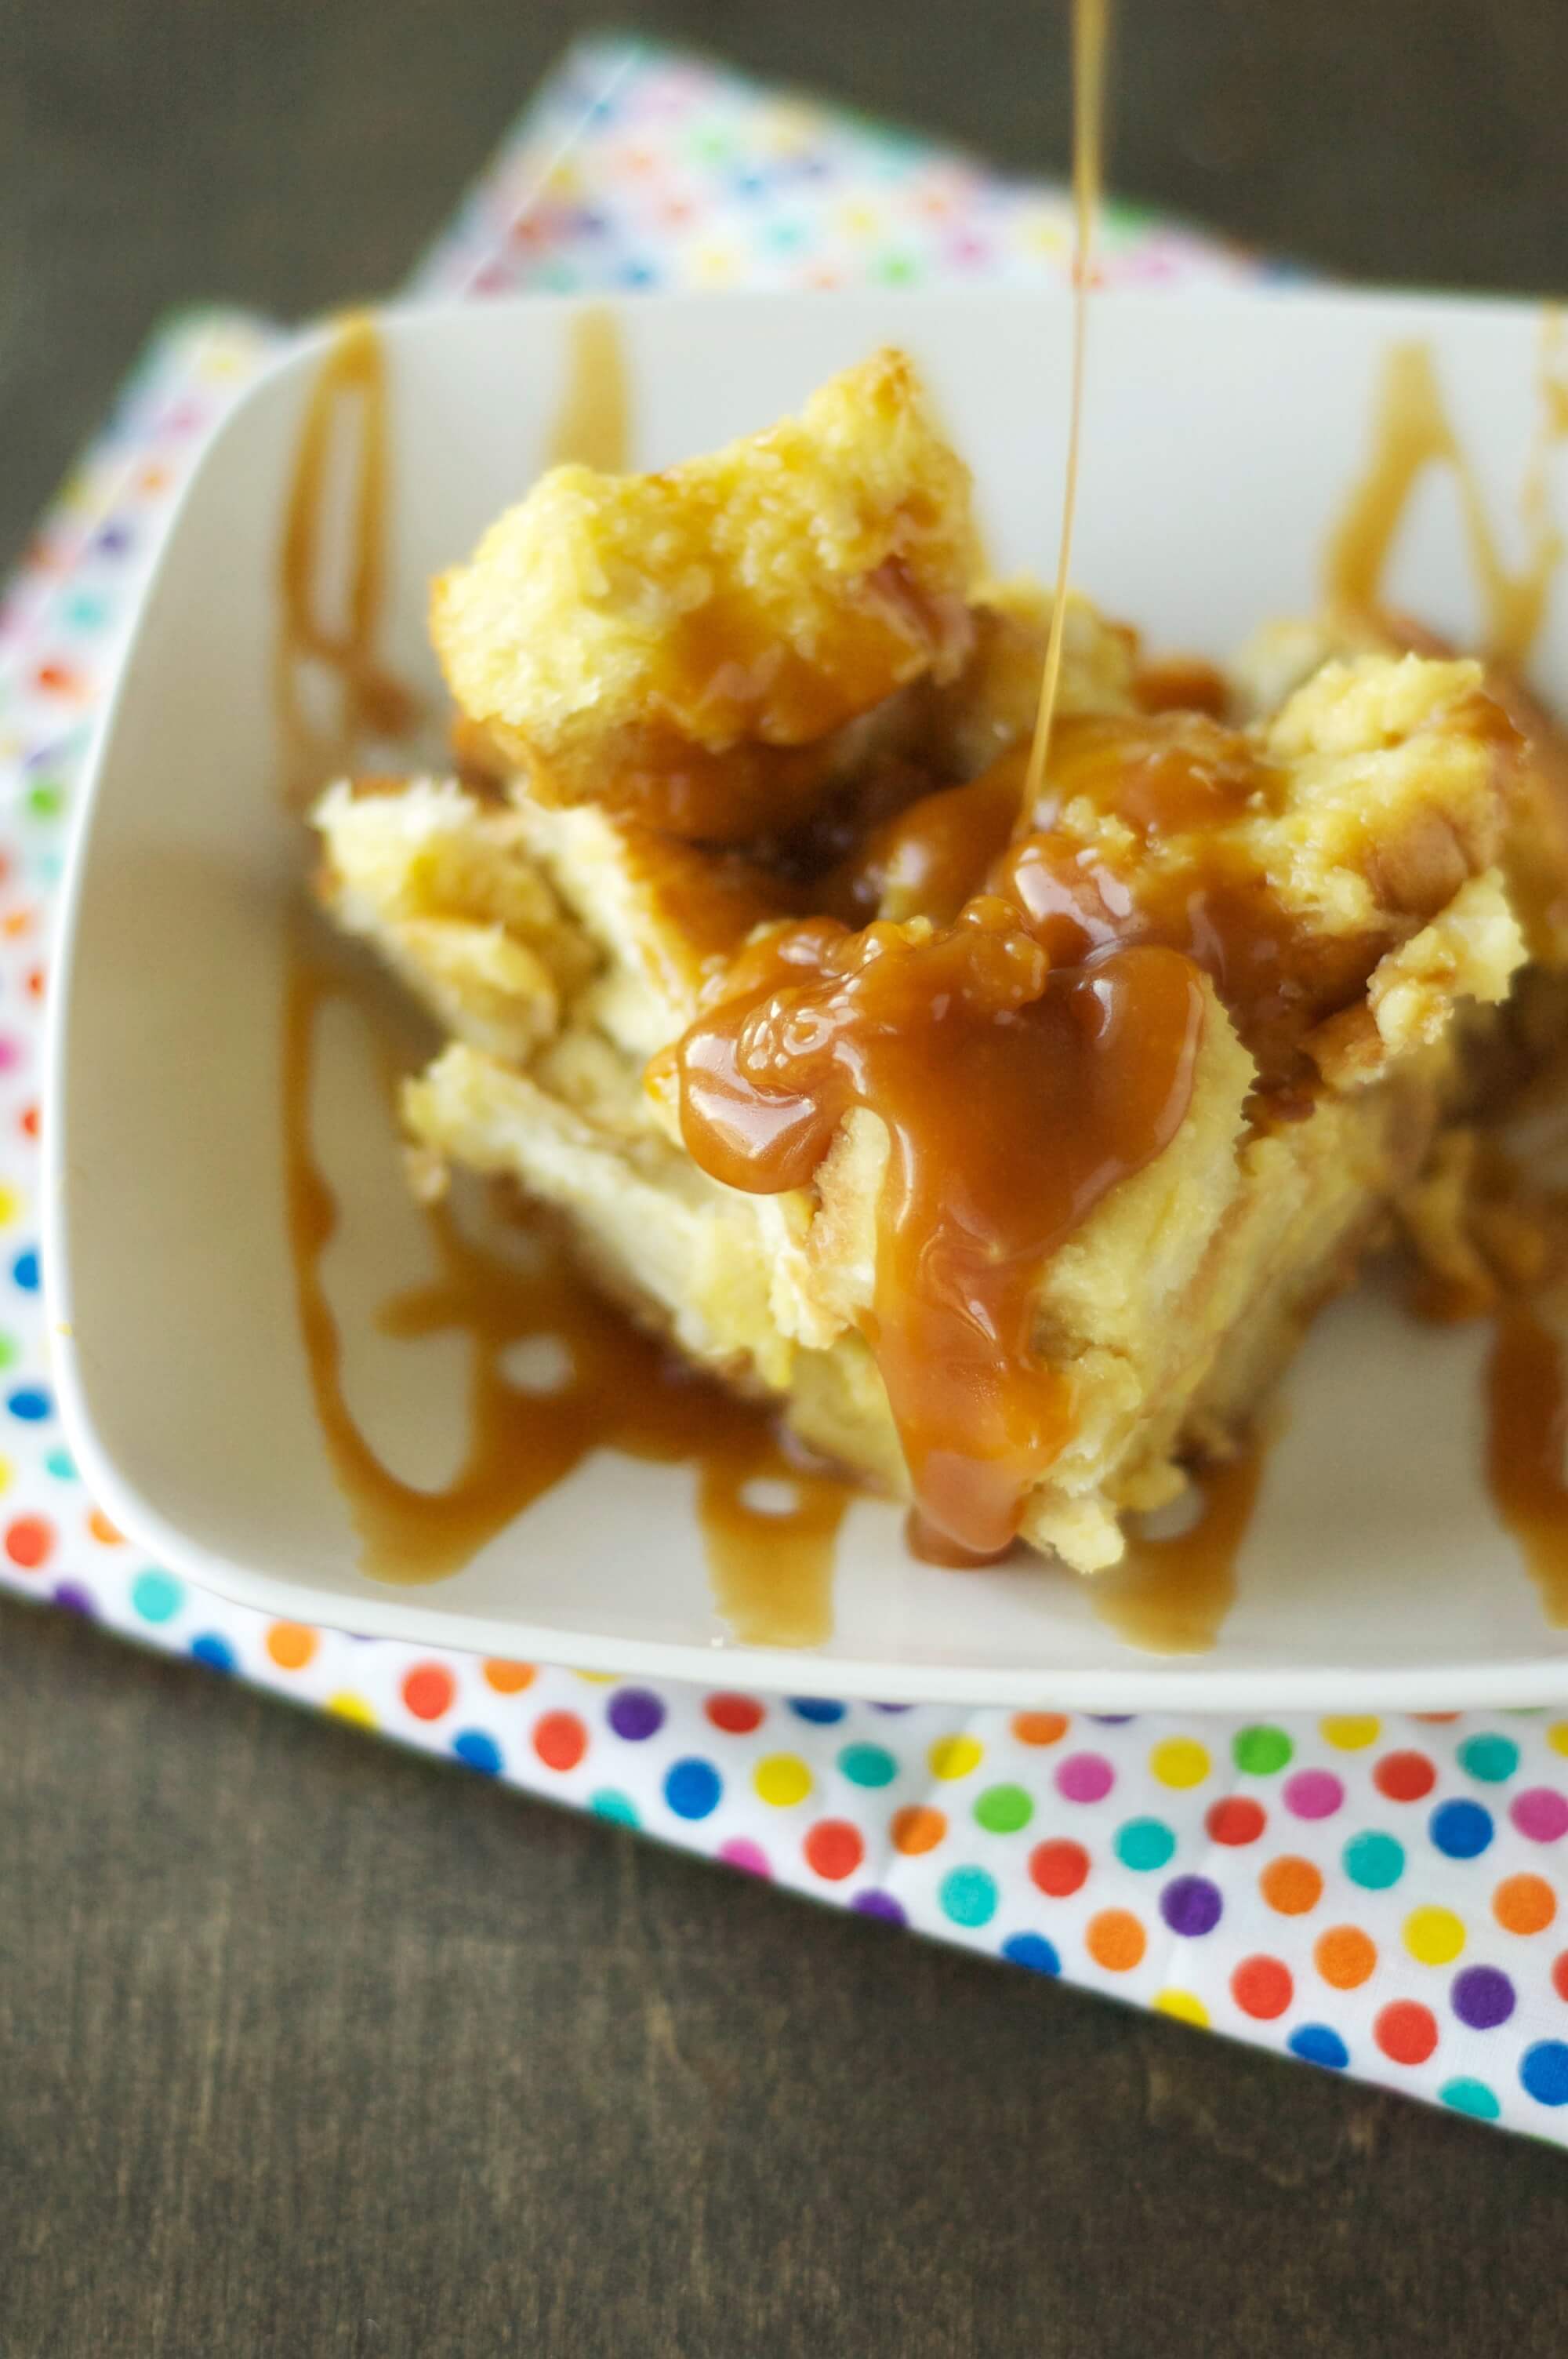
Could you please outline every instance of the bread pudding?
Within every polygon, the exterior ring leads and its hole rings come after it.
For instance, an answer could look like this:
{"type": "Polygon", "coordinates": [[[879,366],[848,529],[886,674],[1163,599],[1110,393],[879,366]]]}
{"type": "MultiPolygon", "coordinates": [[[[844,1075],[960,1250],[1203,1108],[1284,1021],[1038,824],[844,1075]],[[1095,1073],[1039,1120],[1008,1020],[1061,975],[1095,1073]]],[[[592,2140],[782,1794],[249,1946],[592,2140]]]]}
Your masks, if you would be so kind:
{"type": "Polygon", "coordinates": [[[1134,630],[1073,599],[1044,782],[1026,778],[1051,602],[1032,582],[986,579],[965,466],[944,441],[910,362],[886,351],[824,386],[795,420],[656,476],[555,468],[434,588],[432,635],[458,709],[450,776],[340,780],[317,803],[322,899],[341,929],[369,940],[435,1016],[449,1043],[402,1093],[416,1184],[436,1189],[454,1165],[503,1180],[557,1210],[588,1273],[689,1360],[776,1408],[802,1445],[914,1507],[931,1545],[983,1559],[1022,1539],[1093,1574],[1122,1555],[1124,1516],[1175,1500],[1195,1468],[1237,1451],[1316,1308],[1348,1282],[1401,1199],[1424,1203],[1487,1076],[1508,1060],[1522,993],[1550,996],[1568,962],[1568,807],[1550,726],[1514,683],[1385,619],[1339,614],[1269,626],[1226,668],[1146,660],[1134,630]]]}

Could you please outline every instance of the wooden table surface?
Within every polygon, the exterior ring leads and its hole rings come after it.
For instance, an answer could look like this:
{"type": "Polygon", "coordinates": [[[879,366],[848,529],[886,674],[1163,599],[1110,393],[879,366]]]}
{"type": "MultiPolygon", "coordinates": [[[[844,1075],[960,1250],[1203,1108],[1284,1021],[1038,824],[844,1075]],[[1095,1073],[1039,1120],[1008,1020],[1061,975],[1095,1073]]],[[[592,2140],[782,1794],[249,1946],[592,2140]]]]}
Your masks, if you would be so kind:
{"type": "MultiPolygon", "coordinates": [[[[5,2359],[317,2359],[317,2354],[885,2359],[1065,2354],[1561,2352],[1568,2165],[1558,2154],[784,1897],[118,1645],[61,1614],[0,1604],[0,2352],[5,2359]]],[[[297,313],[393,284],[584,11],[554,0],[12,0],[0,14],[0,553],[13,550],[162,308],[214,296],[297,313]]],[[[1117,75],[1118,183],[1346,274],[1568,290],[1562,125],[1568,113],[1568,10],[1550,0],[1124,1],[1117,75]]],[[[1060,166],[1065,145],[1061,8],[989,0],[925,12],[902,0],[692,1],[642,19],[752,65],[951,133],[1013,165],[1060,166]]]]}

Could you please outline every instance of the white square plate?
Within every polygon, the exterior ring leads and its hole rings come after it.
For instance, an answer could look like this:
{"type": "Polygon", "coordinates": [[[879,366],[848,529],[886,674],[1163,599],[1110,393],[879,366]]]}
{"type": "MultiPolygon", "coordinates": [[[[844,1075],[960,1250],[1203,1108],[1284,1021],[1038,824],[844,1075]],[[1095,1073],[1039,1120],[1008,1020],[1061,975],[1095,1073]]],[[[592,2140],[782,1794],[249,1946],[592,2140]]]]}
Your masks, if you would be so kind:
{"type": "MultiPolygon", "coordinates": [[[[1530,1703],[1568,1696],[1568,1633],[1552,1630],[1479,1481],[1481,1333],[1417,1328],[1372,1297],[1349,1299],[1323,1320],[1288,1384],[1288,1419],[1240,1564],[1240,1595],[1213,1654],[1185,1660],[1135,1653],[1096,1619],[1082,1583],[1047,1566],[954,1575],[910,1561],[891,1507],[858,1503],[842,1534],[835,1638],[815,1655],[721,1646],[686,1472],[598,1458],[438,1588],[390,1589],[365,1579],[313,1416],[286,1240],[278,1107],[285,924],[302,894],[310,846],[280,808],[272,687],[276,551],[285,492],[322,339],[295,346],[233,411],[203,460],[166,546],[89,781],[57,961],[47,1243],[62,1402],[83,1466],[113,1519],[194,1582],[271,1613],[414,1641],[643,1673],[881,1698],[1055,1701],[1101,1710],[1530,1703]]],[[[1541,317],[1529,306],[1335,293],[1108,296],[1094,306],[1076,580],[1160,644],[1224,654],[1261,619],[1313,605],[1324,537],[1363,460],[1382,358],[1396,339],[1425,338],[1495,516],[1511,521],[1534,419],[1541,317]]],[[[1050,571],[1065,430],[1066,299],[996,293],[634,299],[619,307],[633,389],[635,463],[660,465],[771,421],[833,370],[892,340],[914,353],[976,478],[995,566],[1050,571]]],[[[426,584],[535,473],[568,372],[572,303],[530,300],[387,313],[394,491],[388,657],[435,688],[423,625],[426,584]]],[[[373,1434],[453,1448],[463,1370],[450,1340],[384,1347],[354,1310],[380,1295],[410,1218],[355,1039],[339,1039],[325,1158],[353,1207],[336,1288],[355,1404],[373,1434]]],[[[1430,481],[1413,505],[1390,587],[1400,601],[1463,639],[1477,626],[1453,485],[1430,481]]],[[[1562,603],[1542,637],[1541,686],[1568,701],[1562,603]]]]}

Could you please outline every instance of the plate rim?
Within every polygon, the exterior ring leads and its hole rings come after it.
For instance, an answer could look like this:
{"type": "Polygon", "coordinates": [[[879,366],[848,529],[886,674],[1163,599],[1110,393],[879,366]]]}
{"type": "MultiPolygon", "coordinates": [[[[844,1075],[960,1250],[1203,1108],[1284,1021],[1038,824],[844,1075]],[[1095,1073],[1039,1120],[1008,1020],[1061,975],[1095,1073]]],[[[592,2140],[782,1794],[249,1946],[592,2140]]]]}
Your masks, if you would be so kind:
{"type": "MultiPolygon", "coordinates": [[[[265,1614],[385,1641],[487,1657],[527,1656],[543,1662],[708,1685],[734,1682],[777,1693],[833,1692],[873,1701],[1028,1706],[1044,1700],[1085,1710],[1214,1713],[1368,1707],[1388,1710],[1539,1709],[1568,1701],[1568,1654],[1455,1666],[1368,1667],[1219,1665],[1212,1656],[1146,1656],[1144,1663],[1044,1671],[892,1664],[729,1641],[623,1640],[418,1604],[419,1588],[395,1586],[351,1601],[203,1547],[161,1513],[123,1471],[101,1438],[91,1412],[74,1328],[74,1274],[67,1244],[66,1192],[70,1156],[65,1056],[77,971],[83,890],[103,782],[155,596],[199,492],[253,406],[327,349],[345,312],[287,336],[222,415],[171,507],[88,748],[51,919],[51,982],[44,1013],[40,1227],[45,1343],[61,1423],[92,1491],[117,1527],[157,1561],[222,1600],[265,1614]]],[[[1010,303],[1068,315],[1067,289],[988,286],[921,289],[752,289],[409,299],[353,309],[393,334],[438,333],[447,323],[494,317],[731,310],[737,306],[851,310],[873,296],[880,310],[993,310],[1010,303]]],[[[1238,309],[1377,314],[1393,332],[1428,322],[1543,323],[1555,307],[1526,294],[1239,283],[1191,288],[1108,288],[1096,307],[1234,312],[1238,309]]]]}

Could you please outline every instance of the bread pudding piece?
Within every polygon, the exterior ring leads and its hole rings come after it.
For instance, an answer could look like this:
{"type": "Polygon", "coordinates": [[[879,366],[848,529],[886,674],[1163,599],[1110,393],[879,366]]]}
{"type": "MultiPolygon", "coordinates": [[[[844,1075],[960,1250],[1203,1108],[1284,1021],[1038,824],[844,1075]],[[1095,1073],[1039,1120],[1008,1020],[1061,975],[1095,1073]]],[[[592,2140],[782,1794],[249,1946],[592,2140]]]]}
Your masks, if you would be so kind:
{"type": "Polygon", "coordinates": [[[411,1138],[445,1161],[503,1177],[563,1211],[589,1270],[690,1357],[778,1406],[802,1440],[917,1507],[946,1544],[983,1555],[1022,1536],[1089,1573],[1120,1556],[1120,1516],[1175,1497],[1191,1465],[1244,1440],[1269,1381],[1429,1159],[1523,967],[1562,964],[1563,946],[1540,919],[1568,877],[1550,834],[1525,845],[1544,770],[1473,662],[1324,640],[1276,699],[1259,692],[1264,664],[1184,708],[1141,666],[1135,635],[1074,602],[1058,720],[1041,803],[1020,809],[1048,603],[1026,584],[989,590],[976,580],[959,466],[935,444],[907,364],[885,357],[827,387],[795,427],[651,481],[548,478],[437,594],[437,638],[464,715],[515,768],[500,787],[421,779],[395,793],[336,786],[318,806],[325,900],[419,990],[452,1038],[404,1096],[411,1138]],[[672,699],[665,653],[680,639],[694,571],[709,599],[745,601],[754,651],[736,693],[672,699]],[[673,736],[704,761],[696,801],[645,791],[647,746],[673,736]],[[864,630],[864,592],[898,541],[899,622],[864,630]],[[749,489],[758,452],[784,458],[781,505],[749,489]],[[800,436],[810,447],[811,522],[789,491],[800,436]]]}
{"type": "Polygon", "coordinates": [[[608,477],[579,464],[556,468],[486,533],[472,559],[437,582],[431,607],[434,641],[459,704],[546,800],[603,799],[687,837],[736,841],[812,807],[858,750],[847,728],[909,681],[952,676],[968,652],[976,549],[968,471],[937,435],[908,360],[887,351],[823,386],[796,419],[657,475],[608,477]]]}

